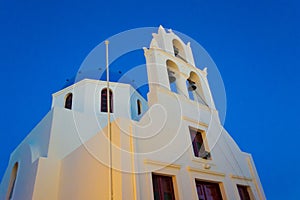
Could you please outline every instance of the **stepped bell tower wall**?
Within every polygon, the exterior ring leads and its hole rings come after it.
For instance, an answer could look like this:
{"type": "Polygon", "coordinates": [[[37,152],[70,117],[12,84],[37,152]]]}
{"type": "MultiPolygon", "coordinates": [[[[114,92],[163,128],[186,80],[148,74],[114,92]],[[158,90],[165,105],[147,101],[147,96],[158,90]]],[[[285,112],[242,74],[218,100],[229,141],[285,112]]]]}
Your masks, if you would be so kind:
{"type": "Polygon", "coordinates": [[[165,90],[181,95],[214,109],[215,107],[210,90],[208,82],[206,69],[202,70],[195,67],[195,65],[190,43],[185,44],[181,39],[170,30],[168,34],[160,25],[158,33],[154,33],[149,49],[145,48],[144,49],[146,60],[149,84],[148,102],[150,106],[158,102],[158,91],[165,90]]]}

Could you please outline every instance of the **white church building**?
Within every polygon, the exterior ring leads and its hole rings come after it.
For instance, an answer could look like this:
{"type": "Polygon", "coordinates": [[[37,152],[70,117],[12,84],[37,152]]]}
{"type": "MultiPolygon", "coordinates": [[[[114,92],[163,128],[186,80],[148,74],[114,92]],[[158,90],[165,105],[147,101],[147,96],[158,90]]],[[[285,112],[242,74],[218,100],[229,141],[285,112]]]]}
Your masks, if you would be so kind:
{"type": "Polygon", "coordinates": [[[160,27],[153,37],[149,48],[144,48],[149,86],[149,92],[146,100],[129,84],[109,82],[109,90],[106,81],[87,79],[79,81],[53,94],[52,107],[46,115],[11,154],[8,166],[0,185],[0,200],[104,200],[108,199],[121,200],[231,200],[262,200],[266,198],[251,155],[242,151],[222,126],[212,97],[207,78],[207,72],[196,67],[190,43],[185,43],[173,32],[160,27]]]}

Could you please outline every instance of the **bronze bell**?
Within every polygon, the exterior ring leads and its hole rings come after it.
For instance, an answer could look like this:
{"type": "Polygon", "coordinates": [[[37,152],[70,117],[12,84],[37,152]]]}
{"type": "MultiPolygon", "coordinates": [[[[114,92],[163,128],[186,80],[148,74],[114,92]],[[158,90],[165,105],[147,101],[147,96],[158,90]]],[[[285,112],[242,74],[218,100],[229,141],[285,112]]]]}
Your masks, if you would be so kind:
{"type": "Polygon", "coordinates": [[[169,82],[172,83],[176,81],[175,73],[172,71],[168,70],[169,82]]]}
{"type": "Polygon", "coordinates": [[[195,84],[195,82],[194,82],[189,79],[188,78],[188,82],[189,84],[188,89],[189,91],[193,91],[197,89],[197,86],[195,84]]]}
{"type": "Polygon", "coordinates": [[[179,49],[177,47],[173,46],[174,51],[174,55],[177,56],[179,53],[179,49]]]}

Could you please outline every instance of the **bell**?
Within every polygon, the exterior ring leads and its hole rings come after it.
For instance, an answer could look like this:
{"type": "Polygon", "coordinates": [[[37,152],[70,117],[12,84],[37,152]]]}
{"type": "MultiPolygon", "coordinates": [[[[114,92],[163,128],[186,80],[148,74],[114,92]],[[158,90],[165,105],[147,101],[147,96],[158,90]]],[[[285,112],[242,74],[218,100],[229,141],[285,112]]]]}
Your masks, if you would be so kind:
{"type": "Polygon", "coordinates": [[[193,91],[197,89],[197,86],[194,84],[196,83],[188,79],[189,84],[188,89],[189,91],[193,91]]]}
{"type": "Polygon", "coordinates": [[[172,83],[176,81],[175,73],[169,70],[168,69],[169,82],[172,83]]]}
{"type": "Polygon", "coordinates": [[[177,56],[179,53],[179,49],[177,47],[173,46],[174,51],[174,55],[177,56]]]}

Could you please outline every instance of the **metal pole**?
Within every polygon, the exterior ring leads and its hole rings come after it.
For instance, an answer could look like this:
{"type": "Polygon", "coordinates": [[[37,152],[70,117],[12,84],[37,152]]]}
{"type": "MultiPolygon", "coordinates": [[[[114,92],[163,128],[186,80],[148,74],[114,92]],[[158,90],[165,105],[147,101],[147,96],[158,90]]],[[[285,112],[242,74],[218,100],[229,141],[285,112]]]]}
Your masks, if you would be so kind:
{"type": "Polygon", "coordinates": [[[106,49],[106,69],[107,87],[107,115],[108,127],[107,127],[109,142],[109,170],[110,188],[110,197],[109,199],[113,200],[113,177],[112,160],[112,137],[111,130],[110,113],[110,97],[109,80],[109,68],[108,51],[108,47],[109,41],[107,40],[105,41],[106,49]]]}

